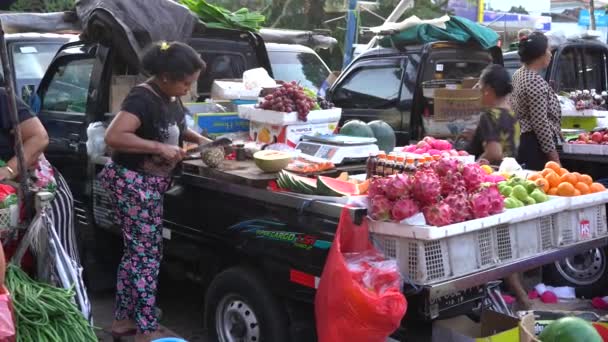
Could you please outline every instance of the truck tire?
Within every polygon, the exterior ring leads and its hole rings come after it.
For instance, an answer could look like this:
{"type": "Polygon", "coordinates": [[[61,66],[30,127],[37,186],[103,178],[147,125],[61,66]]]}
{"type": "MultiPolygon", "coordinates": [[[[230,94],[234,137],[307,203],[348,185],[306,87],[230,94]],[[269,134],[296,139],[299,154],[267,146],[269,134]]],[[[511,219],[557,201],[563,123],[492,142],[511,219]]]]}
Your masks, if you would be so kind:
{"type": "Polygon", "coordinates": [[[602,248],[598,248],[587,252],[558,261],[552,264],[546,265],[543,269],[543,282],[548,285],[557,286],[569,286],[575,288],[577,297],[592,298],[596,296],[604,296],[608,295],[608,273],[607,266],[608,262],[606,249],[602,248]]]}
{"type": "Polygon", "coordinates": [[[205,324],[212,341],[225,342],[247,341],[266,342],[282,342],[289,341],[289,332],[287,314],[280,302],[269,290],[264,280],[255,272],[244,267],[235,267],[224,271],[214,278],[207,291],[205,299],[205,324]]]}

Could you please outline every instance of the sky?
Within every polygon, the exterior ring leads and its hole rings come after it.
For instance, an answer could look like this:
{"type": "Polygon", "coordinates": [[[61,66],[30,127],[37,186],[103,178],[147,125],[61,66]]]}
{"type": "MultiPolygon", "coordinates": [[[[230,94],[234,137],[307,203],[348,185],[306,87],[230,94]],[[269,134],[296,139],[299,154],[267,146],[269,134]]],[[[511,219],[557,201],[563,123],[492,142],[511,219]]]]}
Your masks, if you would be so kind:
{"type": "Polygon", "coordinates": [[[507,11],[513,6],[523,6],[529,13],[534,14],[539,14],[543,12],[550,12],[550,0],[485,0],[493,9],[501,11],[507,11]]]}

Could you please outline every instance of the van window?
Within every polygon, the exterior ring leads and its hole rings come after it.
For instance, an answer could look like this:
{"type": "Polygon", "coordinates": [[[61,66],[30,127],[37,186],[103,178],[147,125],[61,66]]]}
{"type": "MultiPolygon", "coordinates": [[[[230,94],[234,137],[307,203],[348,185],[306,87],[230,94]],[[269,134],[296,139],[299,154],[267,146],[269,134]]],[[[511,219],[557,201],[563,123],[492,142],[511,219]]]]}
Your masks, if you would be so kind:
{"type": "Polygon", "coordinates": [[[332,99],[336,106],[342,108],[356,108],[385,109],[396,106],[398,102],[402,71],[400,60],[396,59],[389,63],[381,65],[365,65],[355,70],[349,74],[339,87],[335,89],[332,99]]]}
{"type": "Polygon", "coordinates": [[[56,111],[73,113],[85,115],[86,107],[92,72],[95,59],[70,59],[66,58],[59,61],[45,94],[43,100],[42,111],[56,111]]]}
{"type": "Polygon", "coordinates": [[[584,89],[594,89],[603,91],[607,89],[606,60],[606,56],[603,51],[594,49],[585,49],[582,51],[583,57],[584,69],[580,70],[584,75],[584,79],[586,83],[584,89]]]}
{"type": "Polygon", "coordinates": [[[211,93],[211,90],[214,80],[219,79],[238,79],[242,78],[243,74],[247,69],[246,61],[242,55],[234,53],[224,52],[220,53],[216,52],[201,52],[201,56],[206,64],[206,72],[201,74],[197,84],[198,91],[199,95],[206,97],[211,93]]]}
{"type": "Polygon", "coordinates": [[[565,50],[560,54],[558,63],[557,74],[558,91],[570,91],[582,89],[582,69],[580,64],[576,55],[576,49],[569,48],[565,50]]]}

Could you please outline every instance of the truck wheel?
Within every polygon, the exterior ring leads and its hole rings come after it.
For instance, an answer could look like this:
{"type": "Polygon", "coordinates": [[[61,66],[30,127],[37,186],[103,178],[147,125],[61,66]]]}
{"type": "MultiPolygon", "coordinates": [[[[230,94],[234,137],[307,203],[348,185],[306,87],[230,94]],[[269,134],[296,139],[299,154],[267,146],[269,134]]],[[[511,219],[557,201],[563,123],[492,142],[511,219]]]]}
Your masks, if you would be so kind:
{"type": "Polygon", "coordinates": [[[543,282],[549,285],[556,286],[570,286],[575,288],[578,297],[591,298],[597,296],[604,296],[608,295],[607,289],[608,281],[606,250],[597,248],[581,254],[557,261],[555,263],[547,265],[543,268],[543,282]]]}
{"type": "Polygon", "coordinates": [[[222,272],[213,280],[208,289],[205,300],[205,324],[213,341],[224,342],[238,342],[242,341],[253,342],[280,342],[289,341],[287,314],[278,300],[269,290],[263,279],[256,273],[244,267],[235,267],[222,272]]]}

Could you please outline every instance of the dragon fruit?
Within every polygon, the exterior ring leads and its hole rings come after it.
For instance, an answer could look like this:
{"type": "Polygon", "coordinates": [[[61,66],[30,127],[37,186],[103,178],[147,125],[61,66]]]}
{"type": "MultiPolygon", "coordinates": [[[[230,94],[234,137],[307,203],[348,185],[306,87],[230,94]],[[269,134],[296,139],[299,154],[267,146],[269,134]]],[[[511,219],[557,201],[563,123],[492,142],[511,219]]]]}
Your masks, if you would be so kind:
{"type": "Polygon", "coordinates": [[[482,191],[486,197],[488,197],[491,206],[490,210],[490,214],[492,215],[504,212],[504,198],[495,184],[487,184],[482,191]]]}
{"type": "Polygon", "coordinates": [[[453,194],[444,199],[441,203],[447,205],[453,210],[452,217],[452,223],[458,223],[463,222],[469,220],[473,217],[469,203],[467,199],[467,195],[463,192],[459,193],[453,194]]]}
{"type": "Polygon", "coordinates": [[[414,199],[424,205],[429,205],[437,203],[441,192],[441,185],[440,180],[437,176],[433,171],[428,170],[426,171],[420,171],[416,172],[415,177],[413,181],[412,188],[412,192],[414,199]]]}
{"type": "Polygon", "coordinates": [[[478,164],[475,163],[471,164],[467,164],[463,166],[461,172],[463,176],[468,192],[473,192],[477,191],[484,180],[487,174],[485,172],[478,164]]]}
{"type": "Polygon", "coordinates": [[[457,172],[448,171],[446,175],[440,178],[441,182],[441,193],[443,197],[448,196],[452,194],[462,193],[466,193],[467,190],[465,184],[464,180],[461,174],[457,172]]]}
{"type": "Polygon", "coordinates": [[[388,182],[388,178],[377,178],[373,179],[369,187],[368,192],[368,196],[369,198],[373,198],[377,196],[385,196],[385,187],[388,182]]]}
{"type": "Polygon", "coordinates": [[[485,195],[483,191],[474,194],[469,197],[469,202],[473,216],[477,219],[486,217],[491,215],[492,204],[489,198],[485,195]]]}
{"type": "Polygon", "coordinates": [[[414,200],[407,198],[399,200],[395,203],[391,211],[393,219],[398,222],[411,217],[420,211],[418,206],[414,200]]]}
{"type": "Polygon", "coordinates": [[[442,177],[448,174],[448,172],[458,172],[459,167],[459,163],[457,160],[453,159],[445,158],[443,158],[435,162],[433,167],[436,174],[440,177],[442,177]]]}
{"type": "Polygon", "coordinates": [[[427,224],[439,227],[447,225],[452,224],[453,209],[444,203],[424,207],[423,212],[427,224]]]}
{"type": "Polygon", "coordinates": [[[395,201],[401,198],[409,195],[411,188],[411,183],[410,178],[406,175],[400,174],[390,178],[384,186],[384,192],[389,200],[395,201]]]}
{"type": "Polygon", "coordinates": [[[417,146],[415,145],[410,145],[406,146],[403,150],[403,152],[412,153],[417,149],[417,146]]]}
{"type": "Polygon", "coordinates": [[[392,202],[383,196],[378,195],[370,199],[371,216],[374,220],[383,221],[389,221],[391,218],[391,211],[393,206],[393,202],[392,202]]]}
{"type": "Polygon", "coordinates": [[[448,151],[452,149],[453,145],[446,140],[435,140],[430,143],[430,144],[433,149],[436,149],[442,151],[448,151]]]}

